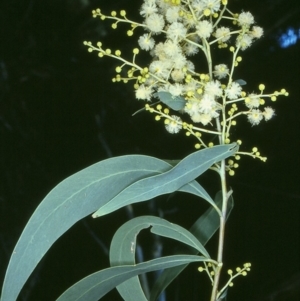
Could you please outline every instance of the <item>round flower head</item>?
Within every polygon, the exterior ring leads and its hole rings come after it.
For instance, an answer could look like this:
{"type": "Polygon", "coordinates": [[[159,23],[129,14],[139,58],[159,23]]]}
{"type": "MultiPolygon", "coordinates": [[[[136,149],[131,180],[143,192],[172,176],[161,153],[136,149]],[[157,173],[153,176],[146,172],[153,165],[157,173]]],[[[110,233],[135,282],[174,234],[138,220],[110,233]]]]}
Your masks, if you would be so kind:
{"type": "Polygon", "coordinates": [[[245,26],[248,27],[252,24],[254,23],[254,19],[253,15],[249,12],[243,12],[239,15],[238,20],[238,21],[241,26],[245,26]]]}
{"type": "Polygon", "coordinates": [[[218,12],[220,8],[221,1],[219,0],[204,0],[200,1],[203,3],[205,9],[209,9],[211,12],[212,13],[218,12]]]}
{"type": "Polygon", "coordinates": [[[213,68],[215,69],[213,73],[214,73],[215,76],[219,79],[225,78],[229,73],[229,71],[228,67],[224,64],[220,64],[218,65],[217,65],[213,68]]]}
{"type": "Polygon", "coordinates": [[[180,69],[174,69],[171,73],[171,78],[176,82],[180,82],[184,79],[185,75],[185,73],[180,69]]]}
{"type": "Polygon", "coordinates": [[[166,90],[173,96],[180,96],[182,94],[183,90],[183,86],[181,84],[175,83],[176,84],[171,84],[167,85],[166,90]]]}
{"type": "Polygon", "coordinates": [[[166,12],[166,20],[170,23],[177,22],[179,18],[179,14],[180,8],[179,6],[175,6],[168,8],[166,12]]]}
{"type": "Polygon", "coordinates": [[[195,100],[189,100],[186,104],[184,108],[184,111],[187,113],[191,116],[192,116],[199,113],[199,108],[200,102],[195,100]]]}
{"type": "Polygon", "coordinates": [[[205,9],[205,5],[202,0],[196,0],[192,1],[192,7],[196,15],[198,16],[202,14],[204,9],[205,9]]]}
{"type": "Polygon", "coordinates": [[[181,69],[186,65],[187,61],[186,57],[180,53],[176,54],[172,59],[173,65],[174,63],[174,68],[177,69],[181,69]]]}
{"type": "Polygon", "coordinates": [[[154,13],[146,18],[145,23],[148,29],[152,32],[156,34],[160,33],[163,30],[165,23],[162,15],[154,13]]]}
{"type": "Polygon", "coordinates": [[[200,110],[198,110],[202,113],[209,114],[213,111],[216,106],[216,102],[212,96],[205,94],[202,98],[200,102],[200,110]]]}
{"type": "Polygon", "coordinates": [[[252,37],[250,35],[244,34],[242,36],[238,36],[236,42],[236,46],[241,48],[241,50],[244,50],[248,48],[252,43],[252,37]]]}
{"type": "Polygon", "coordinates": [[[148,87],[143,84],[142,85],[141,84],[135,92],[137,100],[138,99],[144,100],[148,100],[148,102],[151,98],[151,94],[152,96],[153,91],[151,87],[148,87]]]}
{"type": "Polygon", "coordinates": [[[176,56],[177,54],[181,53],[181,50],[177,43],[171,40],[167,40],[164,44],[164,51],[167,56],[171,58],[176,56]]]}
{"type": "Polygon", "coordinates": [[[153,56],[157,56],[160,60],[162,60],[166,58],[165,47],[165,45],[161,42],[157,44],[156,44],[154,48],[153,55],[153,56]]]}
{"type": "Polygon", "coordinates": [[[155,44],[155,42],[153,38],[149,37],[149,35],[147,34],[145,34],[138,39],[138,43],[141,49],[148,51],[152,49],[153,49],[153,48],[155,44]]]}
{"type": "Polygon", "coordinates": [[[192,73],[195,69],[195,65],[191,61],[187,60],[185,66],[189,72],[190,70],[192,73]]]}
{"type": "Polygon", "coordinates": [[[155,2],[156,1],[148,0],[150,1],[145,1],[142,6],[140,12],[140,14],[144,17],[151,15],[157,12],[157,8],[155,2]]]}
{"type": "Polygon", "coordinates": [[[242,87],[237,83],[236,82],[232,82],[230,86],[225,89],[225,93],[227,97],[227,98],[232,99],[236,99],[240,96],[242,91],[242,87]]]}
{"type": "Polygon", "coordinates": [[[249,112],[247,118],[248,116],[248,121],[253,125],[258,125],[263,118],[263,115],[261,111],[257,109],[254,109],[249,112]]]}
{"type": "Polygon", "coordinates": [[[197,47],[197,46],[190,43],[186,43],[183,47],[184,52],[187,56],[191,56],[197,54],[199,51],[199,47],[197,47]]]}
{"type": "Polygon", "coordinates": [[[253,26],[252,28],[252,32],[251,30],[250,35],[254,38],[258,39],[262,37],[263,33],[263,29],[261,27],[257,26],[253,26]]]}
{"type": "Polygon", "coordinates": [[[186,84],[185,83],[184,89],[186,94],[191,93],[192,93],[192,94],[200,88],[200,85],[196,80],[192,79],[191,81],[186,84]]]}
{"type": "Polygon", "coordinates": [[[230,29],[226,27],[221,27],[217,29],[215,33],[215,37],[221,41],[221,42],[225,42],[229,40],[230,38],[230,29]]]}
{"type": "Polygon", "coordinates": [[[253,94],[249,94],[248,97],[245,98],[245,105],[249,108],[255,108],[259,107],[260,103],[260,100],[259,95],[252,93],[253,94]]]}
{"type": "Polygon", "coordinates": [[[205,38],[205,39],[209,38],[213,30],[213,26],[212,25],[209,21],[205,20],[201,21],[200,21],[196,27],[197,31],[196,31],[200,38],[205,38]]]}
{"type": "Polygon", "coordinates": [[[149,69],[151,73],[156,75],[162,78],[167,78],[168,75],[170,70],[168,62],[166,60],[162,61],[158,60],[155,60],[150,64],[149,69]]]}
{"type": "Polygon", "coordinates": [[[171,115],[172,120],[166,119],[165,126],[166,130],[170,133],[172,134],[177,133],[182,129],[182,126],[181,122],[182,122],[181,118],[175,115],[171,115]]]}
{"type": "Polygon", "coordinates": [[[211,81],[207,83],[206,82],[205,89],[205,93],[213,97],[218,97],[222,95],[222,91],[221,84],[220,82],[216,80],[217,81],[211,81]]]}
{"type": "Polygon", "coordinates": [[[167,30],[167,37],[172,40],[177,42],[181,40],[186,36],[187,30],[183,24],[179,22],[175,22],[171,24],[167,30]]]}
{"type": "Polygon", "coordinates": [[[198,113],[191,116],[192,121],[196,123],[200,123],[205,126],[206,125],[210,123],[212,119],[212,116],[209,114],[204,114],[198,113]]]}
{"type": "Polygon", "coordinates": [[[264,112],[262,113],[265,119],[265,121],[267,121],[271,119],[275,114],[275,112],[273,108],[269,107],[265,107],[264,110],[264,112]]]}

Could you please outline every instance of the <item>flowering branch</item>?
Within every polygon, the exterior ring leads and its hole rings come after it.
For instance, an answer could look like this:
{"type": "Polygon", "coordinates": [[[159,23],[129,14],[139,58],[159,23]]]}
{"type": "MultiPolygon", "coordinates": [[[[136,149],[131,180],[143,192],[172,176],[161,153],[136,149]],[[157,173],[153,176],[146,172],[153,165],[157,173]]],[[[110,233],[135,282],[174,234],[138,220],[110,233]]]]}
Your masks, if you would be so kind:
{"type": "MultiPolygon", "coordinates": [[[[102,43],[98,42],[96,47],[90,42],[84,42],[90,52],[98,51],[100,57],[107,56],[121,61],[123,65],[115,67],[117,74],[113,81],[126,83],[133,79],[136,99],[149,102],[156,98],[155,107],[148,103],[144,106],[146,111],[155,114],[155,121],[164,120],[165,129],[172,135],[184,130],[187,136],[196,137],[197,143],[193,146],[197,149],[202,147],[209,148],[213,146],[212,138],[217,134],[219,145],[225,145],[231,143],[231,129],[237,125],[239,117],[245,116],[252,126],[258,125],[262,120],[269,121],[275,114],[274,109],[266,105],[266,98],[276,102],[278,96],[289,96],[285,89],[271,93],[265,93],[265,84],[258,84],[259,93],[248,92],[242,89],[246,82],[235,78],[235,70],[242,61],[241,53],[250,47],[255,41],[263,36],[263,29],[255,24],[253,15],[249,12],[233,13],[227,8],[228,0],[144,0],[139,13],[144,19],[142,24],[128,19],[126,11],[121,10],[119,18],[114,10],[110,16],[104,15],[100,9],[93,10],[93,16],[98,17],[102,20],[109,19],[113,20],[112,28],[116,29],[119,22],[129,23],[132,28],[127,31],[127,35],[131,36],[135,33],[137,28],[142,28],[146,31],[140,35],[137,42],[138,47],[133,50],[133,59],[129,61],[121,57],[121,51],[117,49],[113,55],[111,50],[102,48],[102,43]],[[210,46],[217,44],[220,51],[227,52],[233,59],[230,67],[224,63],[215,64],[210,46]],[[148,66],[142,67],[138,65],[138,55],[140,50],[148,52],[151,58],[148,66]],[[197,59],[193,59],[200,49],[207,63],[207,68],[196,72],[197,59]],[[158,35],[163,35],[163,39],[156,39],[158,35]],[[127,66],[127,76],[123,75],[127,66]]],[[[227,173],[232,176],[239,165],[236,161],[240,160],[240,154],[266,161],[266,157],[262,157],[256,146],[250,151],[238,151],[233,158],[214,163],[211,168],[219,174],[223,200],[220,220],[219,241],[217,253],[217,263],[204,266],[212,282],[211,301],[216,301],[237,275],[244,275],[250,268],[249,263],[233,277],[230,273],[231,278],[223,288],[219,289],[219,283],[223,261],[223,251],[228,203],[232,190],[228,191],[226,177],[227,173]]],[[[242,145],[241,139],[236,139],[237,144],[242,145]]]]}

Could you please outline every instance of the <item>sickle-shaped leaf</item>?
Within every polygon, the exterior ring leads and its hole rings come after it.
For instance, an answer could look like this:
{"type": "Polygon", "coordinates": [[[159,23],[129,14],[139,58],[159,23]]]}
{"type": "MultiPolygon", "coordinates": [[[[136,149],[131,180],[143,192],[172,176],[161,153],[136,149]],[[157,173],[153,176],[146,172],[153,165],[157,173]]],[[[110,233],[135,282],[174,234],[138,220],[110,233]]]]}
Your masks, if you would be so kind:
{"type": "Polygon", "coordinates": [[[174,192],[200,175],[208,169],[215,163],[220,161],[234,154],[238,148],[238,144],[233,144],[229,145],[221,145],[208,148],[195,152],[186,157],[170,170],[162,174],[142,179],[136,182],[125,189],[115,197],[97,210],[93,215],[93,217],[98,217],[112,212],[120,208],[130,204],[146,201],[160,195],[174,192]]]}
{"type": "MultiPolygon", "coordinates": [[[[138,155],[131,155],[118,157],[108,159],[95,164],[69,177],[57,185],[44,199],[40,204],[31,217],[24,230],[13,252],[6,274],[2,291],[1,301],[15,301],[21,289],[38,263],[56,240],[73,225],[79,220],[94,212],[102,205],[108,202],[129,185],[143,178],[163,173],[170,169],[172,166],[164,161],[153,157],[138,155]]],[[[207,192],[195,181],[182,187],[183,191],[192,193],[207,198],[207,192]]]]}
{"type": "MultiPolygon", "coordinates": [[[[216,211],[211,207],[193,224],[189,231],[204,245],[206,244],[218,229],[220,223],[220,219],[216,211]]],[[[156,281],[151,291],[150,297],[150,301],[155,301],[159,296],[174,279],[186,268],[188,264],[180,266],[171,268],[162,272],[156,281]]],[[[228,218],[233,208],[234,202],[232,196],[230,196],[228,202],[226,219],[228,218]]],[[[222,207],[222,193],[218,192],[215,198],[216,205],[220,208],[222,207]]],[[[196,254],[196,250],[191,248],[188,250],[184,250],[184,253],[192,254],[196,254]]]]}
{"type": "Polygon", "coordinates": [[[172,109],[178,111],[184,109],[186,102],[186,100],[182,97],[178,96],[174,96],[170,93],[165,91],[160,91],[156,93],[155,92],[154,96],[158,96],[161,101],[162,102],[172,109]]]}
{"type": "Polygon", "coordinates": [[[56,301],[97,301],[112,289],[130,278],[144,273],[162,269],[164,269],[194,262],[212,261],[204,257],[191,255],[176,255],[172,256],[168,256],[133,265],[113,267],[94,273],[79,281],[62,294],[56,301]]]}
{"type": "MultiPolygon", "coordinates": [[[[120,227],[115,234],[112,240],[110,250],[110,260],[111,266],[131,265],[135,264],[135,254],[136,240],[137,236],[141,230],[152,226],[150,231],[155,234],[173,239],[181,242],[193,248],[202,253],[205,257],[210,258],[209,254],[196,237],[187,230],[180,226],[169,222],[161,218],[150,216],[141,216],[133,219],[127,222],[120,227]]],[[[134,277],[123,283],[117,287],[118,290],[123,299],[127,301],[148,301],[141,287],[140,282],[138,277],[134,277]]]]}

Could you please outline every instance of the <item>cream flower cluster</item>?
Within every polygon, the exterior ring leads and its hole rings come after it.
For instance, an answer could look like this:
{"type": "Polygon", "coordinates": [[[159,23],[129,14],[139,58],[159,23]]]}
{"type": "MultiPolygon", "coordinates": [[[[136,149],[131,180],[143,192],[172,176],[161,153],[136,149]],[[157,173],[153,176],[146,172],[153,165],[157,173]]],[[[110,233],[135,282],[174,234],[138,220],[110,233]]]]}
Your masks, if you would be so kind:
{"type": "Polygon", "coordinates": [[[133,49],[133,59],[129,61],[121,57],[121,50],[116,50],[114,54],[110,49],[104,49],[100,41],[95,47],[89,42],[83,42],[89,47],[89,51],[98,51],[100,57],[109,56],[121,61],[121,65],[116,68],[117,74],[113,81],[134,82],[135,95],[138,100],[153,101],[161,101],[168,109],[164,111],[161,105],[154,107],[150,104],[146,104],[146,110],[156,114],[155,120],[164,119],[166,128],[170,133],[176,133],[182,129],[186,130],[187,135],[194,135],[199,141],[198,146],[209,146],[201,138],[201,133],[218,134],[220,143],[230,143],[230,128],[236,124],[237,116],[246,115],[249,122],[253,125],[258,125],[263,119],[267,121],[274,116],[274,110],[270,107],[265,105],[265,98],[275,101],[278,95],[289,95],[284,89],[268,94],[264,93],[265,86],[260,84],[258,93],[244,91],[243,86],[247,82],[234,78],[234,70],[242,60],[238,53],[248,48],[257,39],[263,35],[263,29],[255,24],[254,17],[250,12],[232,13],[227,7],[227,0],[144,0],[140,10],[140,14],[144,20],[140,23],[129,20],[124,9],[118,15],[114,10],[109,17],[103,14],[100,9],[93,11],[93,17],[115,20],[111,27],[116,29],[119,23],[127,23],[131,26],[127,33],[131,37],[139,28],[143,29],[137,40],[138,47],[133,49]],[[216,44],[219,49],[228,49],[226,61],[231,63],[220,62],[214,64],[213,59],[214,53],[212,49],[216,44]],[[140,66],[135,62],[140,50],[148,52],[150,56],[150,62],[148,66],[140,66]],[[166,102],[159,96],[159,92],[167,92],[175,102],[183,100],[184,104],[179,110],[174,109],[170,101],[166,102]],[[206,63],[201,65],[201,70],[197,71],[199,59],[199,55],[205,58],[206,63]],[[190,117],[186,122],[182,121],[185,113],[190,117]],[[123,74],[126,66],[127,73],[123,74]]]}

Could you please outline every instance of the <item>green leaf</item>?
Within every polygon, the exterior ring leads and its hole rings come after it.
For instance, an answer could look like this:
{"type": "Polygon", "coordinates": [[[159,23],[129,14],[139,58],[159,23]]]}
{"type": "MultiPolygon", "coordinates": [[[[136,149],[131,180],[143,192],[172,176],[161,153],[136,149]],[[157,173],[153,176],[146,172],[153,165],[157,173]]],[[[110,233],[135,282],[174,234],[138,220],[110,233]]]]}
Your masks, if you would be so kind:
{"type": "MultiPolygon", "coordinates": [[[[211,206],[193,225],[190,229],[190,232],[204,245],[206,244],[218,229],[220,221],[217,213],[211,206]]],[[[172,268],[171,268],[162,272],[156,281],[151,291],[150,297],[150,301],[155,301],[159,296],[174,279],[186,268],[188,264],[172,268]]],[[[231,195],[228,201],[227,214],[227,218],[228,218],[232,210],[234,202],[231,195]]],[[[215,198],[215,202],[220,209],[222,205],[222,193],[218,192],[215,198]]],[[[197,254],[197,251],[194,249],[185,250],[185,253],[192,254],[197,254]]]]}
{"type": "Polygon", "coordinates": [[[195,152],[186,157],[170,170],[164,173],[139,180],[125,189],[110,201],[99,208],[93,215],[93,217],[98,217],[112,212],[120,208],[130,204],[146,201],[160,195],[174,192],[200,175],[208,169],[215,163],[220,161],[234,154],[238,148],[237,144],[232,144],[230,145],[221,145],[208,148],[195,152]]]}
{"type": "Polygon", "coordinates": [[[184,109],[186,102],[186,100],[182,97],[178,96],[174,96],[170,93],[165,91],[162,91],[155,93],[154,96],[158,96],[161,101],[162,102],[172,109],[178,111],[184,109]]]}
{"type": "MultiPolygon", "coordinates": [[[[79,281],[62,294],[56,301],[97,301],[112,289],[132,277],[148,272],[187,264],[193,262],[212,261],[200,256],[186,255],[175,255],[173,256],[168,256],[160,258],[134,265],[113,267],[94,273],[79,281]]],[[[131,300],[137,300],[133,295],[131,300]]]]}
{"type": "MultiPolygon", "coordinates": [[[[169,170],[172,166],[162,160],[147,156],[137,155],[130,155],[107,159],[82,170],[66,179],[57,185],[44,199],[32,215],[19,239],[11,257],[4,281],[2,292],[1,301],[15,301],[21,289],[38,263],[56,240],[73,225],[79,220],[94,212],[100,207],[112,199],[125,188],[135,182],[146,177],[163,173],[169,170]]],[[[184,191],[205,196],[207,192],[195,181],[182,188],[184,191]]]]}
{"type": "Polygon", "coordinates": [[[235,80],[236,84],[237,83],[241,86],[245,85],[248,83],[242,79],[235,80]]]}
{"type": "MultiPolygon", "coordinates": [[[[112,240],[110,250],[110,260],[111,266],[131,265],[135,264],[135,254],[136,240],[137,236],[142,229],[145,229],[151,226],[151,232],[158,235],[176,240],[188,245],[204,255],[205,257],[210,258],[209,254],[197,238],[188,231],[179,225],[173,224],[161,218],[150,216],[141,216],[133,219],[127,222],[120,227],[115,234],[112,240]]],[[[117,289],[124,300],[130,301],[134,300],[133,295],[136,301],[147,301],[147,300],[141,287],[138,277],[134,277],[118,286],[117,289]]]]}
{"type": "Polygon", "coordinates": [[[196,181],[191,181],[191,182],[181,187],[178,191],[190,193],[200,197],[207,201],[209,204],[213,206],[216,211],[218,212],[219,216],[221,216],[221,211],[209,195],[200,184],[196,181]]]}

